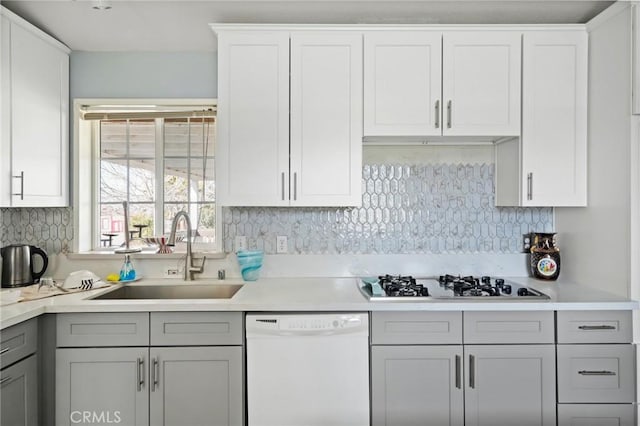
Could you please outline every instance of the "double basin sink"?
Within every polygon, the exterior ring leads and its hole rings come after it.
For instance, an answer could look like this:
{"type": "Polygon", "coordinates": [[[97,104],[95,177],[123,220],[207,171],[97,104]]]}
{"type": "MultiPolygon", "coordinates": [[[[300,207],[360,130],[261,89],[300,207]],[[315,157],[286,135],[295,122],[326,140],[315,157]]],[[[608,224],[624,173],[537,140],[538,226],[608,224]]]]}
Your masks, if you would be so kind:
{"type": "Polygon", "coordinates": [[[243,286],[242,284],[178,284],[174,285],[126,285],[92,298],[94,300],[133,300],[156,299],[229,299],[235,295],[243,286]]]}

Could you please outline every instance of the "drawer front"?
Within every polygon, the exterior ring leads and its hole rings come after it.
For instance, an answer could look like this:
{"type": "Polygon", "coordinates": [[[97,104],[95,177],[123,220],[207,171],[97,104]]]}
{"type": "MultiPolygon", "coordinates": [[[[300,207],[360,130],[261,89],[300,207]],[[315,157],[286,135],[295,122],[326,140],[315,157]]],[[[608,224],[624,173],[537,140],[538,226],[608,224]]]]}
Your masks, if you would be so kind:
{"type": "Polygon", "coordinates": [[[150,341],[152,346],[195,345],[243,345],[243,329],[242,312],[153,312],[151,316],[151,330],[150,341]]]}
{"type": "Polygon", "coordinates": [[[5,329],[0,332],[0,368],[3,368],[37,351],[38,333],[38,322],[37,318],[33,318],[24,322],[5,329]]]}
{"type": "Polygon", "coordinates": [[[635,351],[633,345],[557,345],[558,378],[558,402],[563,403],[632,403],[635,399],[634,385],[635,381],[634,356],[635,351]]]}
{"type": "Polygon", "coordinates": [[[632,315],[631,311],[558,311],[557,316],[557,321],[558,343],[632,343],[632,315]]]}
{"type": "Polygon", "coordinates": [[[558,426],[636,426],[634,405],[630,404],[558,404],[558,426]]]}
{"type": "Polygon", "coordinates": [[[149,313],[125,313],[119,312],[117,313],[81,313],[59,314],[57,318],[57,347],[94,347],[117,346],[149,346],[149,313]]]}
{"type": "Polygon", "coordinates": [[[462,312],[372,312],[371,317],[371,338],[372,344],[462,344],[462,312]]]}
{"type": "Polygon", "coordinates": [[[515,311],[493,312],[464,312],[464,344],[502,343],[507,344],[517,344],[554,343],[554,313],[550,311],[515,311]]]}

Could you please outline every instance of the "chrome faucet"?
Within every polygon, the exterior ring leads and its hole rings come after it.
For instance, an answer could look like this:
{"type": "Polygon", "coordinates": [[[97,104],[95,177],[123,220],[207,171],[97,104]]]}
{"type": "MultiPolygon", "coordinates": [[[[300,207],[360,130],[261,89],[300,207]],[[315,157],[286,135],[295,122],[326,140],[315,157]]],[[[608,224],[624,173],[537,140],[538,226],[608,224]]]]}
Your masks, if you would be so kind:
{"type": "Polygon", "coordinates": [[[186,239],[187,247],[187,252],[185,262],[184,280],[186,281],[194,279],[194,274],[203,272],[204,265],[206,260],[205,256],[202,257],[202,262],[199,267],[194,266],[193,261],[191,237],[192,231],[193,231],[191,221],[189,215],[184,211],[180,211],[175,216],[172,222],[170,235],[167,244],[169,246],[174,246],[175,244],[177,225],[181,216],[186,221],[187,227],[187,235],[186,239]]]}

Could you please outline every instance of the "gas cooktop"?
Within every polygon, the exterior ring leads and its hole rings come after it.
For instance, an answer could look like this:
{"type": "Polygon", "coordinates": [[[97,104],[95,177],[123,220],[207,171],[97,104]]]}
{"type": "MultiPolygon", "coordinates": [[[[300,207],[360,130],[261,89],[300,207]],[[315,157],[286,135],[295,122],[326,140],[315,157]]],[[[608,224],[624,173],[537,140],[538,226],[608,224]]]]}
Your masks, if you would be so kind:
{"type": "Polygon", "coordinates": [[[550,297],[537,290],[500,278],[485,276],[478,277],[453,275],[444,275],[437,277],[417,277],[397,275],[384,275],[377,278],[366,278],[359,280],[359,288],[366,297],[373,301],[413,301],[441,299],[482,299],[490,301],[507,300],[513,301],[518,300],[546,300],[550,297]]]}

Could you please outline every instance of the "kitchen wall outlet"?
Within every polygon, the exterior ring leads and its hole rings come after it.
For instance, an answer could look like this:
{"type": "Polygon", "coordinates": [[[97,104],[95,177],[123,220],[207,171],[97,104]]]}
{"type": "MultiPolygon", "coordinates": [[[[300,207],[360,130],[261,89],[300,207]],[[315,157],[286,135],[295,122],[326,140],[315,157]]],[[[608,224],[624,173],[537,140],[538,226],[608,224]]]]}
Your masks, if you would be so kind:
{"type": "Polygon", "coordinates": [[[276,253],[280,254],[284,254],[288,253],[288,240],[287,236],[277,236],[276,239],[276,253]]]}
{"type": "Polygon", "coordinates": [[[247,250],[247,237],[245,236],[236,236],[235,239],[235,252],[237,252],[243,250],[247,250]]]}
{"type": "Polygon", "coordinates": [[[523,234],[522,247],[523,245],[523,252],[529,252],[531,247],[532,242],[531,239],[531,234],[523,234]]]}
{"type": "Polygon", "coordinates": [[[165,277],[173,278],[174,277],[178,277],[179,273],[179,272],[178,268],[169,268],[165,270],[165,277]]]}

